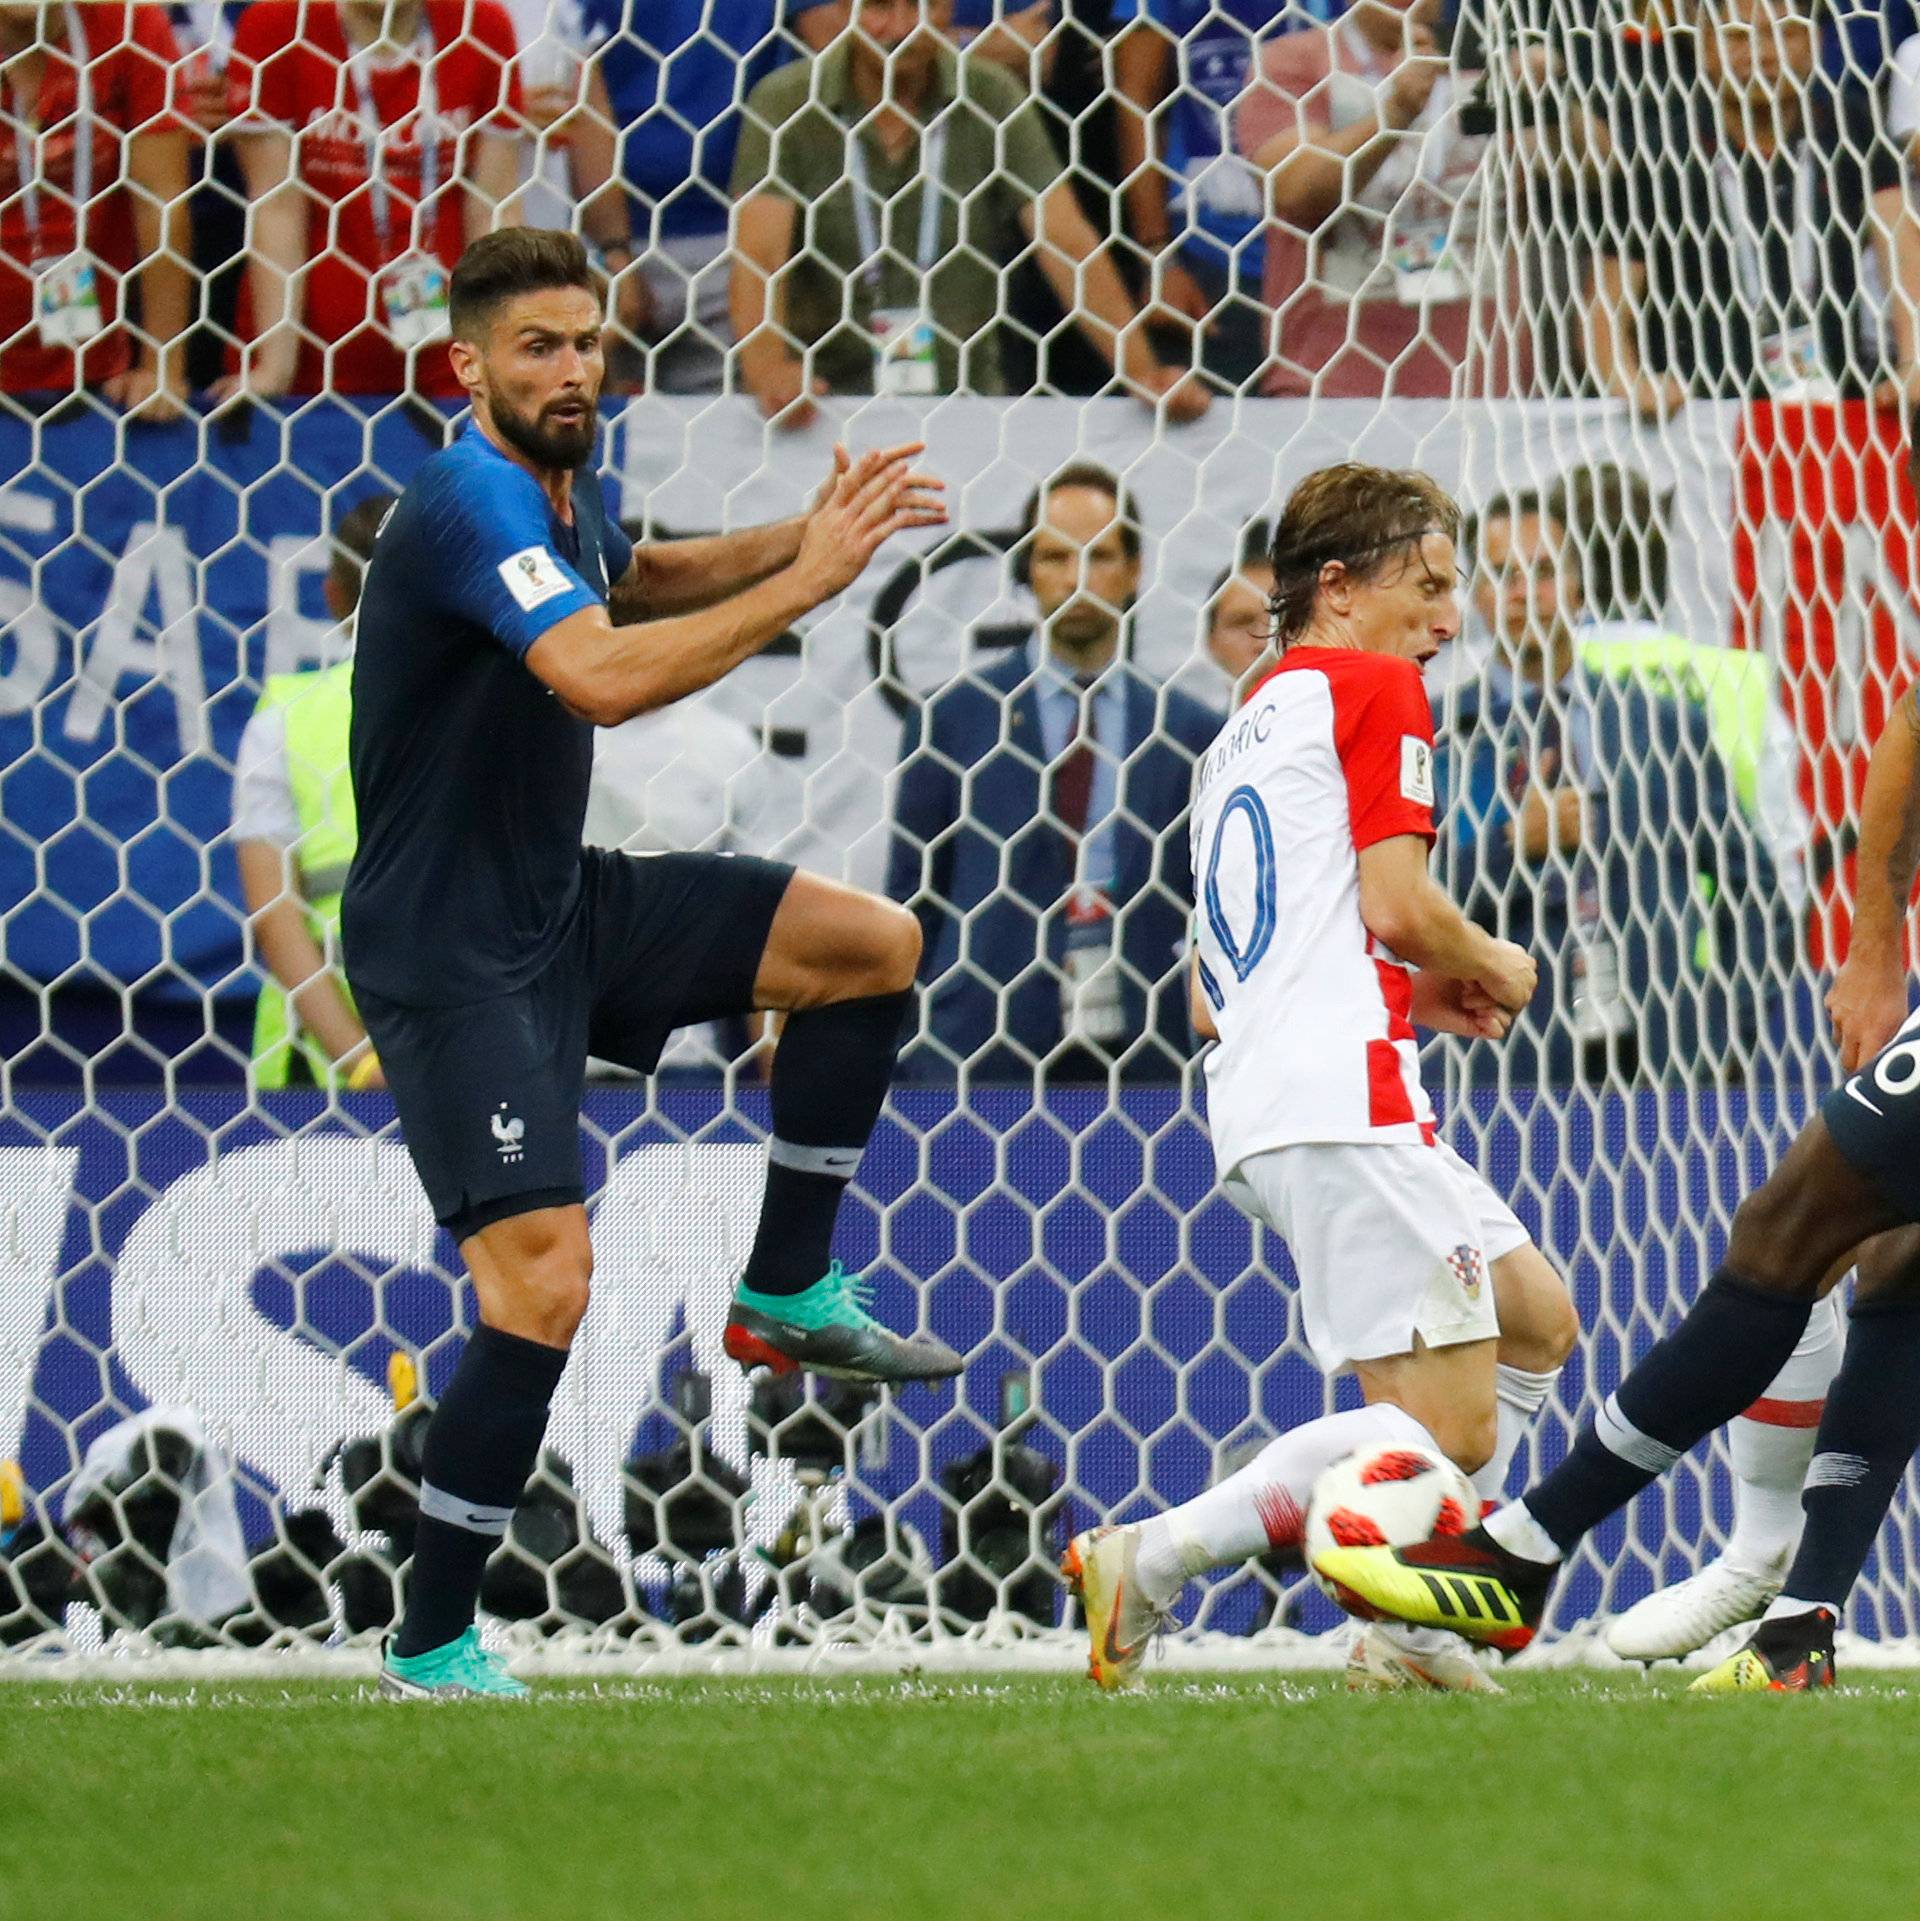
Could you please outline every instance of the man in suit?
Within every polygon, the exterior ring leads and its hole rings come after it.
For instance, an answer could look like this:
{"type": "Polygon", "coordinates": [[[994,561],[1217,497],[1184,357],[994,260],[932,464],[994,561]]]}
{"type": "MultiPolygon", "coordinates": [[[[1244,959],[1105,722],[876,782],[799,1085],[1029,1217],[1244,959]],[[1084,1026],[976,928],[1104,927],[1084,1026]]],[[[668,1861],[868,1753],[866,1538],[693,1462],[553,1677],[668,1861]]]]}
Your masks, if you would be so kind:
{"type": "Polygon", "coordinates": [[[1775,868],[1732,788],[1707,708],[1589,659],[1582,645],[1583,596],[1576,549],[1553,504],[1528,491],[1488,504],[1473,531],[1475,603],[1498,648],[1483,675],[1440,704],[1435,736],[1443,848],[1475,919],[1536,954],[1540,989],[1498,1058],[1469,1056],[1469,1075],[1491,1078],[1504,1059],[1512,1085],[1604,1078],[1744,1079],[1777,981],[1777,951],[1787,919],[1775,868]]]}
{"type": "Polygon", "coordinates": [[[1091,462],[1064,466],[1029,499],[1013,564],[1040,609],[1041,627],[1028,646],[945,687],[906,722],[898,779],[888,892],[918,913],[924,932],[922,1036],[902,1060],[903,1076],[925,1079],[1018,1080],[1175,1080],[1191,1050],[1182,967],[1193,895],[1184,828],[1194,762],[1218,729],[1214,715],[1144,676],[1127,661],[1127,622],[1141,579],[1141,529],[1117,477],[1091,462]]]}

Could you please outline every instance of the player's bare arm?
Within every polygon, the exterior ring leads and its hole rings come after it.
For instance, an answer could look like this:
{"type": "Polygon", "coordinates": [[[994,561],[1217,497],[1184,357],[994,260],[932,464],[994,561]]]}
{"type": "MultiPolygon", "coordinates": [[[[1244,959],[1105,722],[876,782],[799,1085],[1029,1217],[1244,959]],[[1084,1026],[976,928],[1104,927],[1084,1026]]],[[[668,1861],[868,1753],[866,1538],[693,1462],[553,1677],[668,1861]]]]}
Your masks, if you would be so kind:
{"type": "MultiPolygon", "coordinates": [[[[726,600],[791,565],[798,556],[810,515],[827,504],[853,459],[845,445],[835,445],[832,470],[809,512],[725,534],[648,542],[636,547],[628,571],[609,593],[609,615],[616,626],[688,612],[726,600]]],[[[886,451],[889,457],[909,450],[897,448],[886,451]]]]}
{"type": "MultiPolygon", "coordinates": [[[[1426,841],[1418,835],[1397,835],[1362,850],[1358,856],[1361,916],[1369,932],[1398,956],[1437,978],[1478,986],[1499,1009],[1517,1013],[1530,1002],[1538,979],[1535,963],[1522,948],[1492,936],[1469,921],[1428,874],[1426,841]]],[[[1446,997],[1431,985],[1425,992],[1429,1012],[1439,1012],[1446,997]]]]}
{"type": "MultiPolygon", "coordinates": [[[[303,1027],[336,1063],[353,1064],[367,1057],[367,1035],[312,929],[286,850],[262,839],[240,839],[234,846],[256,954],[286,993],[303,1027]]],[[[356,1087],[383,1086],[376,1062],[369,1062],[356,1087]]]]}
{"type": "Polygon", "coordinates": [[[550,628],[527,652],[527,664],[573,711],[598,725],[611,726],[708,687],[757,653],[801,617],[850,586],[883,542],[897,532],[941,524],[947,516],[939,498],[942,483],[911,465],[924,446],[910,443],[861,455],[837,470],[822,501],[805,519],[793,559],[775,573],[712,607],[666,619],[617,625],[603,606],[586,607],[550,628]]]}
{"type": "Polygon", "coordinates": [[[1200,978],[1200,956],[1196,949],[1189,967],[1189,1003],[1190,1023],[1195,1034],[1201,1041],[1217,1041],[1220,1035],[1200,978]]]}
{"type": "Polygon", "coordinates": [[[1920,685],[1903,695],[1873,748],[1862,802],[1855,905],[1848,954],[1826,999],[1845,1072],[1853,1072],[1889,1041],[1908,1013],[1904,923],[1920,861],[1920,698],[1920,685]]]}

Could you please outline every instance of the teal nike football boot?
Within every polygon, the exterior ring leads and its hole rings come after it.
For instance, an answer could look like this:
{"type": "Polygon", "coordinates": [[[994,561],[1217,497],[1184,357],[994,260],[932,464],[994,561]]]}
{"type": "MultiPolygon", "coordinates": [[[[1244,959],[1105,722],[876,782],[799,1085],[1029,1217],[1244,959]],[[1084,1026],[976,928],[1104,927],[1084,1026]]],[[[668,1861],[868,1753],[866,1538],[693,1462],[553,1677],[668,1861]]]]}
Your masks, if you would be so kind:
{"type": "Polygon", "coordinates": [[[796,1295],[771,1295],[741,1285],[737,1290],[724,1337],[725,1353],[746,1368],[765,1365],[778,1375],[804,1371],[851,1381],[882,1384],[952,1378],[963,1371],[963,1357],[932,1335],[900,1336],[887,1328],[869,1313],[872,1284],[848,1273],[836,1259],[822,1279],[796,1295]]]}
{"type": "Polygon", "coordinates": [[[385,1650],[378,1687],[382,1698],[404,1700],[527,1699],[531,1690],[509,1673],[504,1659],[482,1648],[477,1628],[471,1628],[453,1641],[407,1658],[385,1650]]]}

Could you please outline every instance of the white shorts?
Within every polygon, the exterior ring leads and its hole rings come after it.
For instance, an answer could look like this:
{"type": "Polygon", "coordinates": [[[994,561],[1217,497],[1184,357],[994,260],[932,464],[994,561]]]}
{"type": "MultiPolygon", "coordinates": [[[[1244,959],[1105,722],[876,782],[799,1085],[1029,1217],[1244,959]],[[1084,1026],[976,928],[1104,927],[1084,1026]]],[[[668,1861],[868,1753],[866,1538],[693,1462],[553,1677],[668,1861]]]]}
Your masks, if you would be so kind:
{"type": "Polygon", "coordinates": [[[1410,1353],[1416,1336],[1430,1348],[1495,1338],[1499,1329],[1490,1271],[1492,1262],[1530,1242],[1531,1235],[1477,1172],[1447,1145],[1329,1143],[1285,1146],[1248,1157],[1224,1185],[1239,1206],[1284,1238],[1298,1273],[1306,1339],[1321,1370],[1330,1377],[1360,1362],[1410,1353]]]}

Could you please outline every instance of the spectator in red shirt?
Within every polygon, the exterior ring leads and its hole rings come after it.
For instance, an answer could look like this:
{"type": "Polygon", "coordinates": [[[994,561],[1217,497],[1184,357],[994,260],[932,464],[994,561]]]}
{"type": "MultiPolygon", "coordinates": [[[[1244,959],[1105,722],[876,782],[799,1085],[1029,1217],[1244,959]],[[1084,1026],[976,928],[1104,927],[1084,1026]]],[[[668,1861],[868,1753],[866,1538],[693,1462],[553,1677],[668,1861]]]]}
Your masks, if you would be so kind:
{"type": "Polygon", "coordinates": [[[512,24],[498,0],[257,0],[239,20],[229,71],[233,126],[254,220],[240,331],[252,341],[247,367],[220,384],[219,396],[413,391],[438,398],[460,394],[445,347],[447,281],[468,240],[515,218],[507,204],[519,186],[517,145],[522,127],[512,24]]]}
{"type": "Polygon", "coordinates": [[[185,207],[189,134],[174,108],[169,71],[179,56],[167,14],[158,6],[0,4],[0,134],[0,213],[0,389],[9,394],[70,394],[81,384],[150,420],[175,417],[185,400],[180,345],[189,310],[185,207]],[[121,325],[123,282],[137,289],[140,321],[121,325]]]}
{"type": "Polygon", "coordinates": [[[1480,76],[1451,70],[1434,37],[1438,0],[1358,0],[1335,24],[1299,26],[1264,42],[1254,79],[1236,108],[1236,136],[1242,153],[1267,183],[1272,222],[1268,230],[1264,293],[1274,317],[1273,352],[1263,386],[1266,393],[1333,397],[1446,398],[1463,366],[1477,396],[1526,391],[1531,379],[1531,346],[1519,328],[1497,327],[1482,353],[1469,354],[1474,299],[1495,294],[1509,266],[1500,230],[1483,235],[1480,214],[1491,135],[1469,131],[1462,111],[1480,76]]]}

